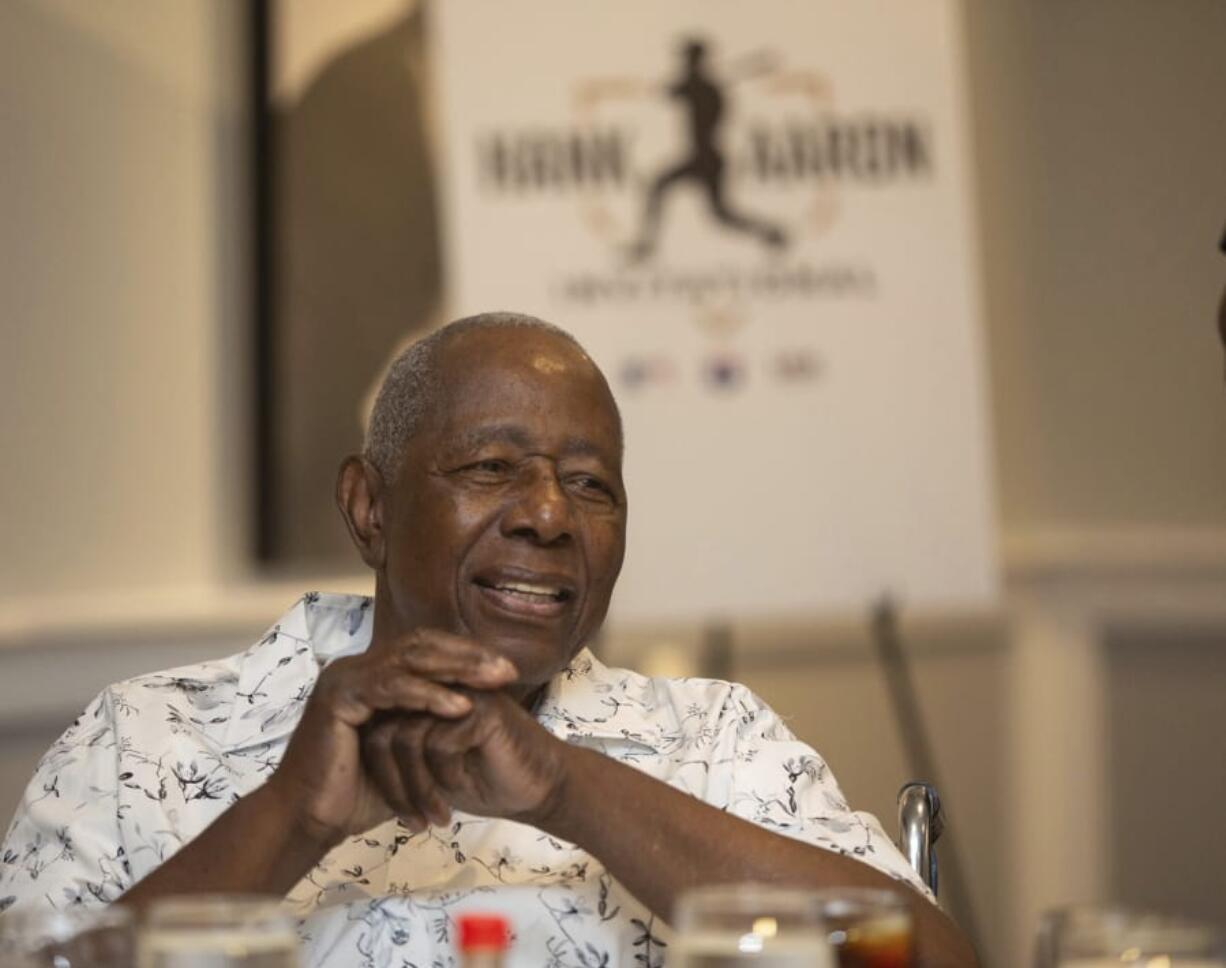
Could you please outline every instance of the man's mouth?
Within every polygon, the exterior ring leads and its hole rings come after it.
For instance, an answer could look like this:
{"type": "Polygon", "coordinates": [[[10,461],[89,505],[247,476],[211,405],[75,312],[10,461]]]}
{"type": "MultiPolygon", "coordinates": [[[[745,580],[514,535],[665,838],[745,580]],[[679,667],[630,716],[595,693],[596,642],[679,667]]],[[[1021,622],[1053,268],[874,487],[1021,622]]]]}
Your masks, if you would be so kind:
{"type": "Polygon", "coordinates": [[[522,598],[526,601],[540,602],[544,600],[548,601],[561,602],[567,600],[568,594],[564,589],[553,586],[532,584],[521,582],[506,582],[484,586],[496,591],[522,598]]]}
{"type": "Polygon", "coordinates": [[[502,611],[522,616],[547,617],[561,614],[574,595],[572,586],[559,580],[492,575],[475,577],[474,583],[481,591],[485,599],[502,611]]]}

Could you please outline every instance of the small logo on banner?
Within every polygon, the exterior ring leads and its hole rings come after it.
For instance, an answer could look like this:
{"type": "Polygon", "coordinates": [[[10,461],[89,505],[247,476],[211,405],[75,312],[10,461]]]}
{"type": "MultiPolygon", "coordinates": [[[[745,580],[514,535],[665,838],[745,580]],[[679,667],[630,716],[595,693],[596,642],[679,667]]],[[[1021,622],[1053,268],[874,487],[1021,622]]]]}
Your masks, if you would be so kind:
{"type": "Polygon", "coordinates": [[[777,381],[785,383],[803,383],[815,381],[821,375],[822,362],[816,354],[805,348],[793,348],[780,351],[774,356],[772,369],[777,381]]]}
{"type": "Polygon", "coordinates": [[[747,367],[740,357],[725,352],[710,357],[706,362],[703,370],[706,383],[714,390],[724,392],[737,390],[745,383],[747,376],[747,367]]]}
{"type": "Polygon", "coordinates": [[[622,384],[628,388],[634,390],[650,386],[662,386],[674,382],[677,374],[677,367],[671,359],[663,356],[636,356],[625,359],[619,368],[619,373],[622,384]]]}

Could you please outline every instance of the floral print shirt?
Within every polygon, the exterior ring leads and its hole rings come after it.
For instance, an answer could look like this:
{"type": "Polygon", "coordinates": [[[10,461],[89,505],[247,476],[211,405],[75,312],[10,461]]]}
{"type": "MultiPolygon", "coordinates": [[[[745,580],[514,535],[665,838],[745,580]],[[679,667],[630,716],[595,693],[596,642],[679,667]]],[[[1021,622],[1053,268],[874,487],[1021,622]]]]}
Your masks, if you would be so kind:
{"type": "MultiPolygon", "coordinates": [[[[0,909],[108,904],[166,860],[239,798],[257,788],[277,766],[321,669],[336,658],[364,651],[370,641],[373,605],[366,597],[308,593],[247,651],[232,657],[132,679],[104,689],[45,755],[23,797],[0,856],[0,909]]],[[[509,964],[564,966],[661,965],[666,955],[668,930],[583,850],[526,825],[456,813],[450,826],[413,834],[394,819],[336,847],[287,895],[286,904],[302,919],[305,964],[453,966],[455,915],[465,909],[502,910],[511,915],[516,937],[509,964]]],[[[850,810],[824,761],[744,686],[715,680],[651,678],[604,666],[585,648],[547,688],[535,715],[557,737],[596,749],[706,802],[771,830],[863,861],[921,891],[926,890],[872,816],[850,810]]]]}

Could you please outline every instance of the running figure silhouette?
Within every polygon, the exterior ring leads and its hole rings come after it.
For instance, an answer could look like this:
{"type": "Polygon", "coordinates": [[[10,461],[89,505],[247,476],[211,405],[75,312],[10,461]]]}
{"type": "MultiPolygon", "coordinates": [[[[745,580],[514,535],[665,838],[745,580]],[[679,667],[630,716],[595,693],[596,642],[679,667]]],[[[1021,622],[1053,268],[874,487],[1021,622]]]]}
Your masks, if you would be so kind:
{"type": "MultiPolygon", "coordinates": [[[[710,75],[707,66],[707,46],[702,40],[690,39],[682,48],[683,70],[677,82],[667,89],[668,96],[679,101],[688,114],[689,155],[678,164],[667,169],[655,179],[648,193],[640,234],[629,250],[631,261],[645,261],[655,251],[665,193],[688,179],[699,182],[706,193],[711,212],[720,223],[731,229],[756,235],[762,242],[773,248],[783,248],[787,242],[786,235],[777,225],[739,213],[730,208],[725,196],[724,179],[726,163],[717,132],[725,115],[725,96],[722,84],[710,75]]],[[[750,70],[759,71],[761,67],[751,66],[750,70]]]]}

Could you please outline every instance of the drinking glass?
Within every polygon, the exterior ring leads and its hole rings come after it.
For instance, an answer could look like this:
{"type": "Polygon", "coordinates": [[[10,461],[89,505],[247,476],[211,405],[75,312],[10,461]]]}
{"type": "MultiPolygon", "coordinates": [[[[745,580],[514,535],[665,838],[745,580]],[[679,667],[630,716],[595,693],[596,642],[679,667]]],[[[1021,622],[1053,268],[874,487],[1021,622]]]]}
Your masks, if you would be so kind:
{"type": "Polygon", "coordinates": [[[674,918],[676,934],[671,951],[670,964],[688,968],[731,968],[735,966],[753,966],[757,968],[833,968],[834,962],[827,937],[827,929],[821,917],[819,900],[815,892],[750,884],[711,886],[690,890],[679,899],[674,918]]]}
{"type": "Polygon", "coordinates": [[[148,913],[139,938],[139,968],[298,968],[298,940],[292,920],[277,901],[268,898],[233,895],[202,895],[170,898],[154,903],[148,913]]]}
{"type": "Polygon", "coordinates": [[[836,953],[838,968],[910,968],[915,960],[911,911],[903,894],[892,890],[863,888],[837,888],[818,891],[822,916],[828,926],[830,942],[836,953]]]}
{"type": "Polygon", "coordinates": [[[1134,917],[1134,912],[1122,907],[1087,904],[1074,904],[1046,910],[1042,913],[1036,937],[1033,968],[1058,968],[1057,946],[1062,937],[1072,931],[1081,931],[1085,925],[1097,925],[1102,927],[1117,923],[1122,924],[1129,918],[1134,917]]]}
{"type": "Polygon", "coordinates": [[[127,908],[112,906],[100,908],[67,908],[62,910],[40,909],[25,911],[11,911],[0,917],[0,965],[10,968],[132,968],[135,948],[132,914],[127,908]]]}
{"type": "Polygon", "coordinates": [[[1186,919],[1144,912],[1130,912],[1115,908],[1086,908],[1072,911],[1057,919],[1050,946],[1056,968],[1103,968],[1125,964],[1138,968],[1226,968],[1226,945],[1221,934],[1209,925],[1186,919]]]}

